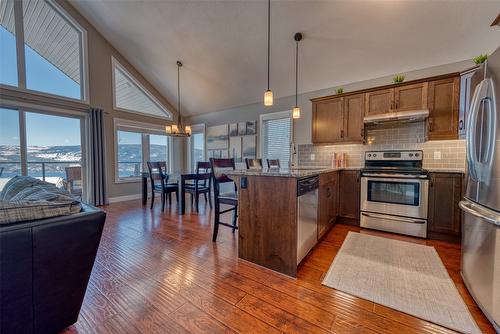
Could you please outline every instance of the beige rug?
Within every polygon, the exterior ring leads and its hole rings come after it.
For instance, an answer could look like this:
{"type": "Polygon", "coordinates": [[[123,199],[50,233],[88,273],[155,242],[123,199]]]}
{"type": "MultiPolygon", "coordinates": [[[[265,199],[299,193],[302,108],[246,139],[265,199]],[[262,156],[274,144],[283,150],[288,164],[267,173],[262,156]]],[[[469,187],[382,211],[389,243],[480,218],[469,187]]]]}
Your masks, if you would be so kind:
{"type": "Polygon", "coordinates": [[[374,302],[451,329],[465,333],[481,333],[434,248],[391,239],[349,232],[341,248],[336,256],[323,281],[324,285],[374,302]]]}

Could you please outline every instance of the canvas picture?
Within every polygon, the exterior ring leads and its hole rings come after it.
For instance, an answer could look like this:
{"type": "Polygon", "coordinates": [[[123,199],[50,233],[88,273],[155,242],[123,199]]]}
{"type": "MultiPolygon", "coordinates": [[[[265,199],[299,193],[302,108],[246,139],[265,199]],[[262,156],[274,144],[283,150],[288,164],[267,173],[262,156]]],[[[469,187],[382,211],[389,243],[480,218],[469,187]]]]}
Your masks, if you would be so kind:
{"type": "Polygon", "coordinates": [[[231,137],[229,140],[229,157],[235,159],[235,162],[240,162],[242,158],[242,137],[231,137]]]}
{"type": "Polygon", "coordinates": [[[255,121],[247,121],[246,124],[246,135],[256,135],[257,133],[256,124],[258,123],[255,121]]]}
{"type": "Polygon", "coordinates": [[[242,157],[245,158],[252,158],[252,159],[256,158],[256,136],[246,136],[242,137],[242,157]]]}
{"type": "Polygon", "coordinates": [[[229,136],[231,137],[238,136],[238,124],[236,123],[232,123],[230,124],[229,125],[229,136]]]}
{"type": "Polygon", "coordinates": [[[228,149],[228,124],[223,125],[208,127],[206,131],[207,143],[207,150],[217,150],[228,149]]]}
{"type": "Polygon", "coordinates": [[[238,125],[238,135],[241,136],[246,135],[246,122],[239,122],[238,125]]]}

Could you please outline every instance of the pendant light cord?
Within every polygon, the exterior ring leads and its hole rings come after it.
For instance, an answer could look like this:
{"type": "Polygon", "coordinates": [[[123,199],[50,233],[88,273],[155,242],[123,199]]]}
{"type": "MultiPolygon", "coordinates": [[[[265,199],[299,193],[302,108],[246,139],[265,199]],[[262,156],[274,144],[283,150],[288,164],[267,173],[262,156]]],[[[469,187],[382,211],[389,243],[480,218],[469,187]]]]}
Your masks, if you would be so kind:
{"type": "Polygon", "coordinates": [[[295,79],[296,82],[295,107],[298,107],[298,46],[299,42],[297,40],[296,42],[296,65],[295,63],[296,71],[295,75],[296,73],[295,79]]]}
{"type": "Polygon", "coordinates": [[[180,101],[180,65],[181,67],[180,62],[177,62],[178,71],[177,69],[178,89],[178,125],[180,129],[181,122],[181,118],[180,101]]]}
{"type": "Polygon", "coordinates": [[[271,89],[270,88],[270,31],[271,7],[271,0],[268,0],[268,29],[267,48],[267,90],[271,89]]]}

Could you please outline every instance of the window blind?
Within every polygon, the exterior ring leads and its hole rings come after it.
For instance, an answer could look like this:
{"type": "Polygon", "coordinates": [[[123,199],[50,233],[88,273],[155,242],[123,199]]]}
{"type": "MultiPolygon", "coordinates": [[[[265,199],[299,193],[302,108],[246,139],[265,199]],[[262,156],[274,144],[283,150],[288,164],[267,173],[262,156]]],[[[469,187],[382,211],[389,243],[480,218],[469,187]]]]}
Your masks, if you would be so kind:
{"type": "Polygon", "coordinates": [[[279,159],[281,167],[286,167],[290,166],[291,133],[291,119],[287,117],[285,118],[281,118],[265,120],[263,122],[264,137],[263,150],[264,148],[263,157],[265,159],[279,159]]]}

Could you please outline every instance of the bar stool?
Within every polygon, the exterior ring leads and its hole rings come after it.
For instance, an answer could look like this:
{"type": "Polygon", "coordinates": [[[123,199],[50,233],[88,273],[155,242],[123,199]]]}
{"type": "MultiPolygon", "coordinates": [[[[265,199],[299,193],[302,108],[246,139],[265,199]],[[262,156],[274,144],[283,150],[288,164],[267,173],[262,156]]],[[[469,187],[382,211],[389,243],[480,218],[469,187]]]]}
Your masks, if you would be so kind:
{"type": "Polygon", "coordinates": [[[216,242],[219,225],[231,227],[234,233],[237,228],[237,216],[238,200],[237,187],[233,180],[223,173],[226,170],[235,170],[235,164],[234,159],[228,159],[210,158],[211,172],[214,188],[214,207],[215,205],[214,221],[213,242],[216,242]],[[234,210],[232,225],[226,223],[220,222],[220,215],[234,210]],[[234,183],[234,192],[221,192],[220,186],[227,183],[234,183]],[[229,205],[230,209],[221,210],[221,204],[229,205]]]}

